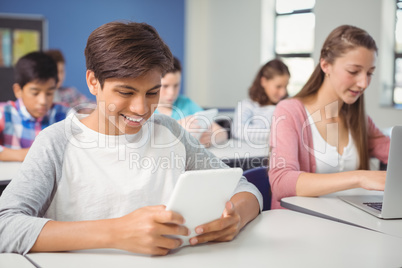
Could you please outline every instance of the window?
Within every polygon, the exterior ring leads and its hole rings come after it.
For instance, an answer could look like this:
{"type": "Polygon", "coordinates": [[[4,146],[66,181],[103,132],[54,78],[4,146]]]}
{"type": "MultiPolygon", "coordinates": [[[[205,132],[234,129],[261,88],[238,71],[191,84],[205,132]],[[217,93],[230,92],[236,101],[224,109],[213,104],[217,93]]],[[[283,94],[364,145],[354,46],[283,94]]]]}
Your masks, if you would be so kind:
{"type": "Polygon", "coordinates": [[[402,108],[402,0],[396,0],[396,16],[395,39],[395,67],[394,88],[393,101],[396,107],[402,108]]]}
{"type": "Polygon", "coordinates": [[[276,0],[275,46],[275,55],[283,60],[290,70],[291,78],[288,87],[289,96],[293,96],[298,93],[313,71],[314,67],[314,61],[312,57],[314,46],[315,17],[313,10],[315,4],[315,0],[276,0]]]}

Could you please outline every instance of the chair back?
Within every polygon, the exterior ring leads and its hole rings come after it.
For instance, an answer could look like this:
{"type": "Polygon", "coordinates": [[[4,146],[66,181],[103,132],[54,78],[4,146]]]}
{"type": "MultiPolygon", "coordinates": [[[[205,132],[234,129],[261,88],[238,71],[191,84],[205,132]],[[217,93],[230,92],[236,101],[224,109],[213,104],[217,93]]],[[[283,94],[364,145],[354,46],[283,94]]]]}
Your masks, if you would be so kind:
{"type": "Polygon", "coordinates": [[[231,127],[232,121],[231,119],[227,117],[222,117],[218,116],[215,118],[215,122],[219,125],[224,129],[227,131],[228,135],[228,139],[232,138],[231,135],[231,127]]]}
{"type": "Polygon", "coordinates": [[[268,210],[270,210],[271,206],[271,191],[269,182],[268,173],[267,167],[259,167],[255,168],[244,171],[243,175],[248,181],[256,186],[261,193],[263,198],[263,211],[268,210]]]}

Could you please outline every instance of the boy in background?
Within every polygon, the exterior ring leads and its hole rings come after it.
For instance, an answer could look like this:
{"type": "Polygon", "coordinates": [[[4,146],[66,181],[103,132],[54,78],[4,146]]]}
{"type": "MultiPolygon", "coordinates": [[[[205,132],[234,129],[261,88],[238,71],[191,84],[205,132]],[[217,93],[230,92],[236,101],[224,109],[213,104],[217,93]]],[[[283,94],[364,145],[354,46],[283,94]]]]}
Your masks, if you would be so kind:
{"type": "Polygon", "coordinates": [[[89,100],[85,95],[81,93],[74,87],[68,87],[62,86],[65,80],[66,74],[66,62],[64,57],[61,51],[56,49],[51,49],[44,52],[53,58],[57,65],[58,73],[58,78],[57,89],[54,96],[54,102],[60,103],[66,106],[79,110],[80,113],[89,113],[93,111],[90,108],[94,102],[89,100]],[[82,109],[85,107],[86,109],[82,109]]]}
{"type": "Polygon", "coordinates": [[[51,57],[41,52],[31,52],[19,59],[14,69],[15,77],[15,82],[13,85],[13,90],[17,100],[0,103],[0,161],[23,161],[29,149],[38,133],[45,128],[54,123],[64,119],[68,111],[67,107],[53,103],[53,98],[58,80],[56,63],[51,57]]]}
{"type": "MultiPolygon", "coordinates": [[[[13,179],[0,198],[0,252],[17,252],[22,253],[46,251],[64,251],[97,248],[115,248],[138,253],[164,255],[182,244],[182,240],[169,235],[188,235],[189,231],[183,224],[185,220],[179,213],[164,210],[180,175],[187,170],[227,168],[221,161],[215,158],[173,119],[164,115],[153,115],[158,103],[162,75],[172,67],[173,58],[169,49],[152,26],[144,23],[128,23],[112,22],[101,26],[92,32],[88,39],[85,51],[87,72],[86,79],[90,92],[97,98],[97,107],[91,114],[84,116],[71,113],[66,119],[41,132],[28,154],[17,176],[13,179]]],[[[196,228],[197,237],[189,238],[192,245],[213,241],[228,241],[233,239],[246,224],[257,216],[261,208],[262,198],[259,190],[242,177],[231,199],[227,203],[221,218],[196,228]]]]}

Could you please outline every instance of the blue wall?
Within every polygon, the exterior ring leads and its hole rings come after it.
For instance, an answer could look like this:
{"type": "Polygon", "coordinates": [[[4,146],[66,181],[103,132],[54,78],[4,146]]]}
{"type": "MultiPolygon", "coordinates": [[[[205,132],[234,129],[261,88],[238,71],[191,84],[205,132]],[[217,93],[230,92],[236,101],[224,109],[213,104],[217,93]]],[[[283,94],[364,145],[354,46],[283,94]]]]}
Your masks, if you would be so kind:
{"type": "Polygon", "coordinates": [[[66,67],[67,75],[64,85],[69,86],[74,86],[90,98],[94,99],[92,95],[88,91],[85,80],[85,65],[84,50],[88,36],[95,29],[101,25],[108,22],[118,20],[127,20],[139,22],[145,22],[155,27],[161,36],[168,45],[174,54],[184,63],[184,0],[116,0],[112,1],[106,0],[68,0],[64,1],[46,0],[38,0],[34,1],[30,0],[7,0],[5,1],[0,1],[0,13],[35,14],[44,16],[48,24],[48,48],[56,48],[62,50],[67,62],[66,67]]]}

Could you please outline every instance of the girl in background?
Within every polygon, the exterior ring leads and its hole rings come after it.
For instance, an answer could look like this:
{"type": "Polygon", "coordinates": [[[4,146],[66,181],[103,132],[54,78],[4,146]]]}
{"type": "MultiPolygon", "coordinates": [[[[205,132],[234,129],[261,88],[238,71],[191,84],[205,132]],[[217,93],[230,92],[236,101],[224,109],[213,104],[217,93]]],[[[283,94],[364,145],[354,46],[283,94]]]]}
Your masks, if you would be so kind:
{"type": "Polygon", "coordinates": [[[370,190],[384,190],[386,175],[385,171],[369,171],[369,157],[375,157],[387,164],[390,141],[389,137],[384,136],[365,113],[364,102],[364,92],[369,85],[375,69],[377,54],[377,47],[375,41],[365,30],[349,25],[343,25],[333,30],[327,38],[321,50],[320,61],[306,84],[295,97],[279,103],[274,113],[270,139],[271,148],[269,178],[272,192],[272,208],[281,208],[280,201],[283,197],[294,196],[319,196],[339,191],[355,188],[362,188],[370,190]]]}
{"type": "Polygon", "coordinates": [[[253,83],[249,89],[249,99],[245,99],[239,103],[235,111],[233,123],[232,132],[234,138],[249,141],[255,144],[266,144],[268,141],[272,116],[277,103],[287,96],[287,86],[289,81],[290,75],[288,68],[280,59],[274,59],[262,66],[256,76],[253,83]]]}
{"type": "MultiPolygon", "coordinates": [[[[176,120],[180,125],[190,133],[199,128],[197,122],[193,117],[194,113],[205,110],[189,98],[181,94],[180,95],[182,69],[181,64],[178,58],[174,57],[173,68],[164,75],[161,80],[161,87],[158,107],[155,111],[155,113],[161,113],[169,116],[176,120]]],[[[206,147],[210,147],[211,145],[223,143],[228,139],[228,132],[215,122],[212,122],[211,127],[203,133],[198,141],[206,147]]]]}

